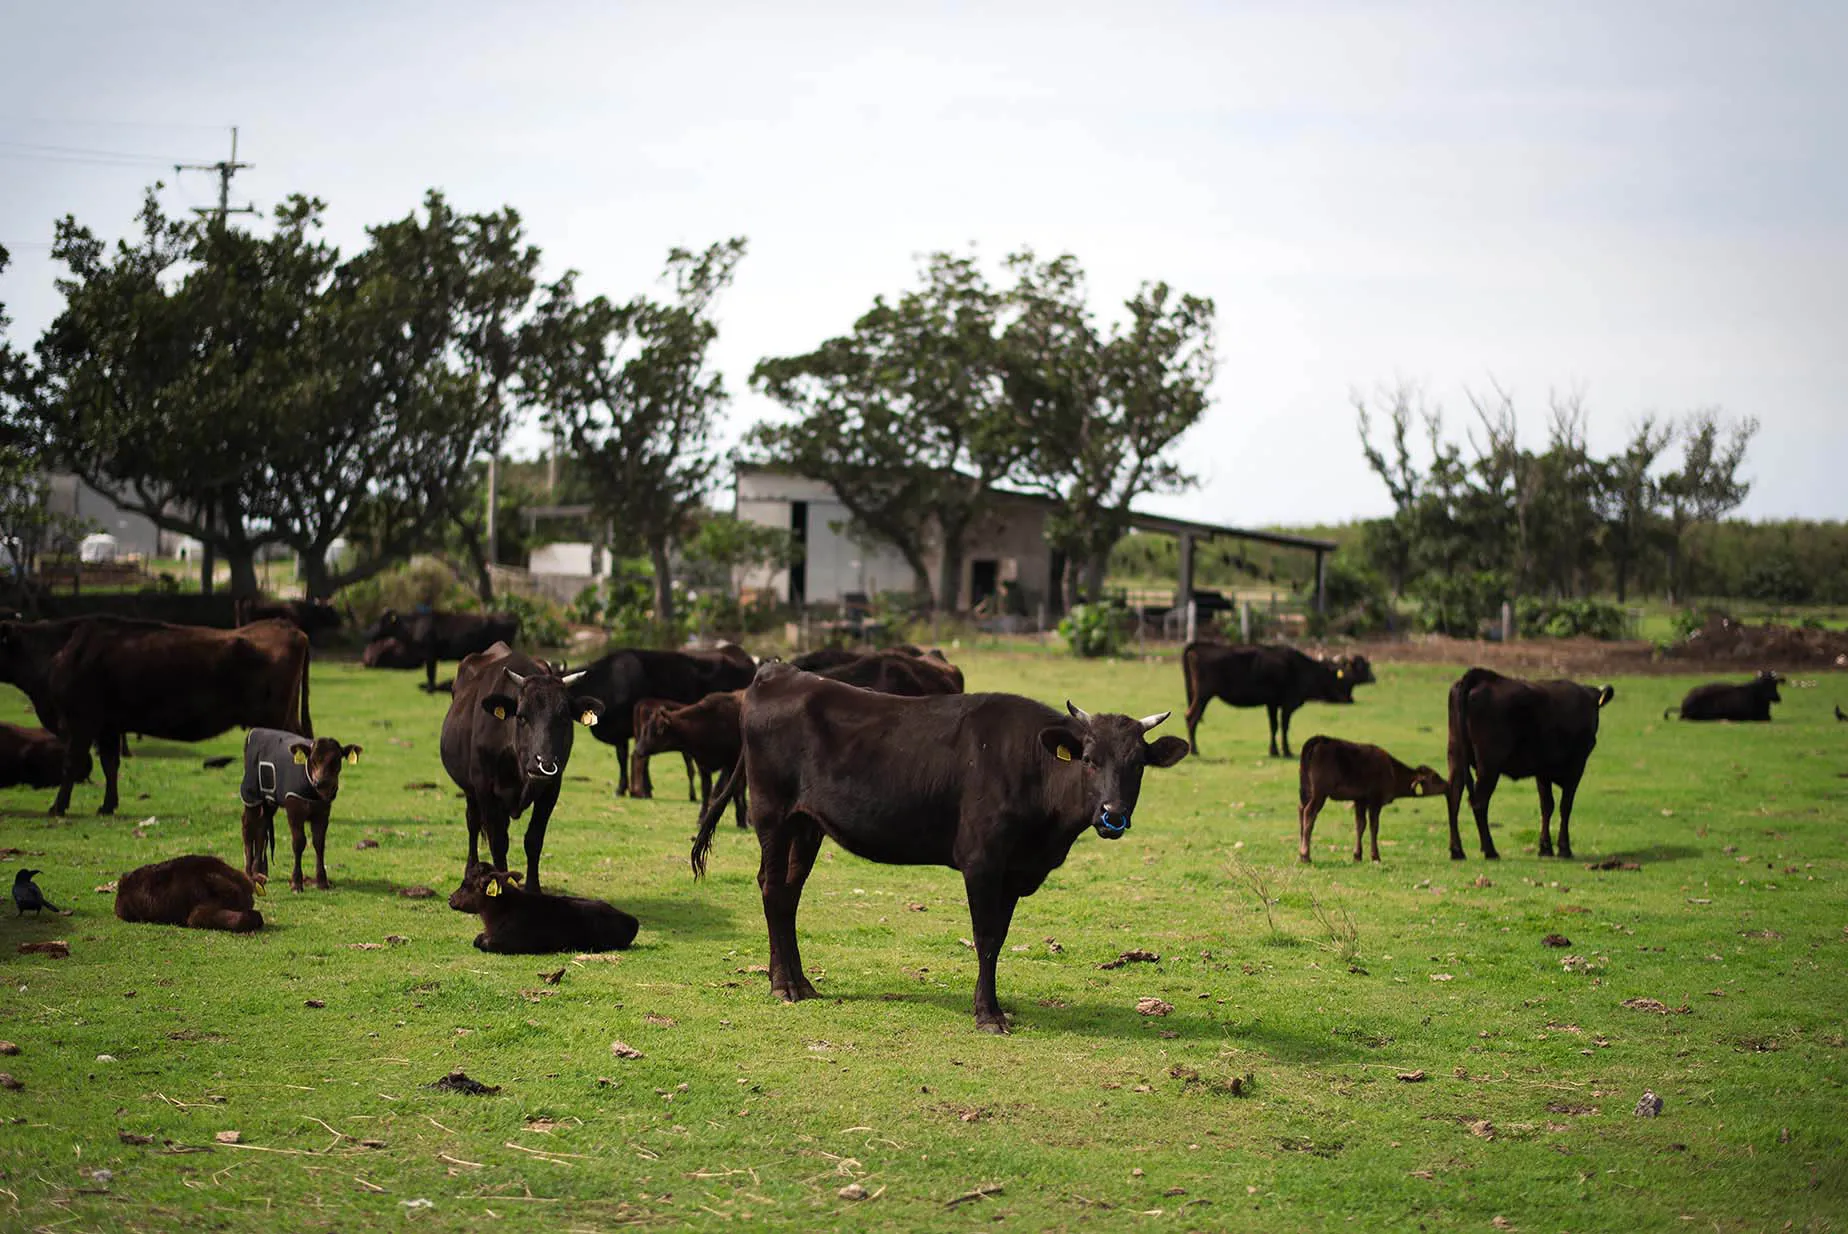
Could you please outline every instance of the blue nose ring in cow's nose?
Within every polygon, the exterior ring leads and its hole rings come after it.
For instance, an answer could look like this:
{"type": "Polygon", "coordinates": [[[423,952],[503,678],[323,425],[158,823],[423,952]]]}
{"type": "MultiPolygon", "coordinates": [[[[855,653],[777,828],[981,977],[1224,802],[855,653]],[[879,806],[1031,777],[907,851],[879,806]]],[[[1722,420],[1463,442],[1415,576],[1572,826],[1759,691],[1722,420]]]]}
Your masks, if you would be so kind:
{"type": "Polygon", "coordinates": [[[1104,809],[1100,814],[1096,827],[1100,834],[1114,838],[1120,836],[1130,828],[1130,817],[1126,814],[1104,809]]]}

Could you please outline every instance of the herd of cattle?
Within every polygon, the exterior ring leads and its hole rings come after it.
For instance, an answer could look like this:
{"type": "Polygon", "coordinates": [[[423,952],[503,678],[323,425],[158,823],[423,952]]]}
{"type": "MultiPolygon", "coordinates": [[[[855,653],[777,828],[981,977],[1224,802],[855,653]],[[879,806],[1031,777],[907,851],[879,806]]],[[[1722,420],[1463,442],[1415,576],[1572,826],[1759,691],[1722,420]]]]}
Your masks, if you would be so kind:
{"type": "MultiPolygon", "coordinates": [[[[616,751],[619,793],[650,794],[649,757],[680,752],[692,797],[698,768],[701,808],[690,864],[700,876],[726,810],[757,835],[772,992],[790,1002],[816,994],[803,969],[795,927],[801,893],[824,837],[875,863],[947,866],[963,874],[977,953],[976,1024],[994,1032],[1008,1027],[995,994],[995,969],[1018,900],[1036,891],[1086,830],[1114,840],[1130,831],[1144,773],[1199,753],[1198,730],[1210,701],[1268,710],[1271,755],[1289,757],[1289,719],[1304,702],[1353,703],[1355,687],[1376,680],[1364,656],[1318,660],[1289,647],[1191,643],[1183,652],[1187,738],[1151,735],[1170,715],[1090,714],[1068,700],[1063,712],[1017,695],[964,693],[963,674],[939,653],[905,645],[863,654],[833,648],[761,663],[733,644],[706,651],[617,650],[573,671],[513,649],[509,618],[430,613],[380,622],[364,655],[367,665],[422,667],[433,690],[437,660],[460,659],[440,733],[440,761],[464,797],[469,846],[451,908],[481,916],[477,948],[510,954],[628,947],[639,928],[635,918],[602,901],[544,892],[540,858],[579,724],[616,751]],[[511,822],[525,815],[523,875],[508,866],[511,822]]],[[[119,765],[130,734],[194,742],[243,726],[243,870],[208,856],[185,856],[132,871],[118,882],[116,911],[123,919],[237,931],[256,930],[280,811],[291,828],[294,891],[304,889],[303,855],[313,837],[316,887],[329,889],[324,842],[343,764],[358,762],[362,747],[315,736],[308,701],[311,610],[242,613],[248,623],[229,631],[108,617],[0,624],[0,678],[25,692],[44,728],[0,727],[0,784],[58,788],[50,812],[64,814],[95,753],[106,777],[100,813],[117,809],[119,765]]],[[[1445,796],[1452,858],[1464,858],[1458,816],[1467,799],[1485,858],[1497,858],[1487,811],[1501,778],[1536,780],[1541,812],[1539,855],[1569,857],[1572,805],[1612,692],[1567,681],[1527,682],[1475,667],[1449,688],[1447,774],[1405,764],[1378,747],[1317,735],[1301,745],[1298,857],[1309,862],[1312,828],[1326,801],[1353,803],[1358,861],[1370,829],[1375,862],[1381,807],[1403,796],[1445,796]],[[1558,847],[1550,834],[1558,791],[1558,847]]],[[[1779,677],[1767,672],[1748,684],[1699,686],[1682,702],[1682,719],[1768,720],[1779,677]]]]}

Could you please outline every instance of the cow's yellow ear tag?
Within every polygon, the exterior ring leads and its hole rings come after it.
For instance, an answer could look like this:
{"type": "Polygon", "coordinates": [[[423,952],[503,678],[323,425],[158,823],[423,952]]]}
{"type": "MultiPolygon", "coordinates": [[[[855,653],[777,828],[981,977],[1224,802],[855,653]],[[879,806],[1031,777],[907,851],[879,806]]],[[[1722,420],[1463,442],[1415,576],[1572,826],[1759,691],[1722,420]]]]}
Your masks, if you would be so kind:
{"type": "Polygon", "coordinates": [[[1062,745],[1056,748],[1056,756],[1059,760],[1069,762],[1072,758],[1072,754],[1069,748],[1062,745]]]}
{"type": "Polygon", "coordinates": [[[359,760],[359,752],[356,750],[348,752],[346,760],[349,765],[356,765],[359,760]]]}
{"type": "Polygon", "coordinates": [[[496,880],[490,880],[485,889],[485,895],[492,897],[498,897],[501,893],[501,884],[496,880]]]}
{"type": "Polygon", "coordinates": [[[293,762],[298,765],[305,765],[307,761],[307,751],[297,746],[292,753],[293,762]]]}
{"type": "Polygon", "coordinates": [[[1338,679],[1344,679],[1345,675],[1345,669],[1337,669],[1335,674],[1338,679]]]}
{"type": "Polygon", "coordinates": [[[586,708],[582,713],[580,717],[580,722],[587,727],[595,726],[598,721],[597,713],[594,710],[586,708]]]}
{"type": "Polygon", "coordinates": [[[1424,792],[1424,788],[1422,784],[1415,784],[1412,788],[1412,796],[1422,796],[1424,792]]]}
{"type": "Polygon", "coordinates": [[[266,894],[265,883],[262,879],[254,880],[254,894],[258,896],[262,896],[266,894]]]}
{"type": "Polygon", "coordinates": [[[504,707],[497,706],[494,710],[495,719],[502,720],[506,719],[506,712],[504,707]]]}

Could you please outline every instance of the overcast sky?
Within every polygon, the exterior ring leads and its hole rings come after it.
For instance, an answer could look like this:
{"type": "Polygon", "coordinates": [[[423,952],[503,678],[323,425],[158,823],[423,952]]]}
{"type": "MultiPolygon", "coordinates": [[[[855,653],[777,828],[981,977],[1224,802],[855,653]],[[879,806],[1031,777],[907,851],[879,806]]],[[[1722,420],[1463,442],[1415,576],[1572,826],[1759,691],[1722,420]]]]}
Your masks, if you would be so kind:
{"type": "Polygon", "coordinates": [[[171,208],[211,203],[215,182],[162,164],[223,158],[231,123],[242,130],[235,198],[268,207],[293,190],[328,200],[333,238],[351,247],[365,224],[406,214],[433,185],[466,210],[516,206],[553,273],[578,268],[583,289],[623,298],[653,286],[667,248],[747,235],[751,250],[723,307],[719,359],[733,393],[730,436],[770,410],[745,384],[757,357],[799,351],[846,329],[876,294],[907,286],[920,253],[972,245],[992,260],[1019,246],[1080,257],[1105,320],[1140,281],[1161,279],[1218,303],[1221,365],[1212,409],[1184,445],[1202,486],[1146,507],[1240,525],[1343,520],[1389,508],[1356,448],[1350,390],[1416,379],[1462,424],[1465,388],[1495,378],[1515,393],[1530,443],[1541,441],[1549,389],[1583,389],[1597,449],[1615,449],[1636,415],[1714,405],[1764,424],[1749,460],[1751,516],[1848,516],[1848,73],[1848,3],[1458,4],[779,5],[66,3],[9,6],[0,23],[0,238],[16,259],[0,286],[18,337],[32,338],[58,307],[46,248],[53,218],[68,212],[108,235],[126,229],[144,183],[164,177],[171,208]]]}

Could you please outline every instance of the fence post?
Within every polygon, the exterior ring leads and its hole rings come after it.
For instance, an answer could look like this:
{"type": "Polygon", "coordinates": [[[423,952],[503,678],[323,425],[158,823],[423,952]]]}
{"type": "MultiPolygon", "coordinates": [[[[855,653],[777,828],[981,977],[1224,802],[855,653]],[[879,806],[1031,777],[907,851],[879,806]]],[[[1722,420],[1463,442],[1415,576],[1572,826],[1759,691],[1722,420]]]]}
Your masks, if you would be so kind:
{"type": "Polygon", "coordinates": [[[1505,644],[1512,641],[1513,629],[1512,607],[1510,602],[1504,600],[1501,606],[1501,641],[1505,644]]]}
{"type": "Polygon", "coordinates": [[[1186,622],[1185,626],[1186,642],[1190,644],[1196,640],[1197,626],[1197,602],[1190,597],[1186,606],[1186,622]]]}
{"type": "Polygon", "coordinates": [[[1251,619],[1249,600],[1240,600],[1240,642],[1248,644],[1251,640],[1251,619]]]}

